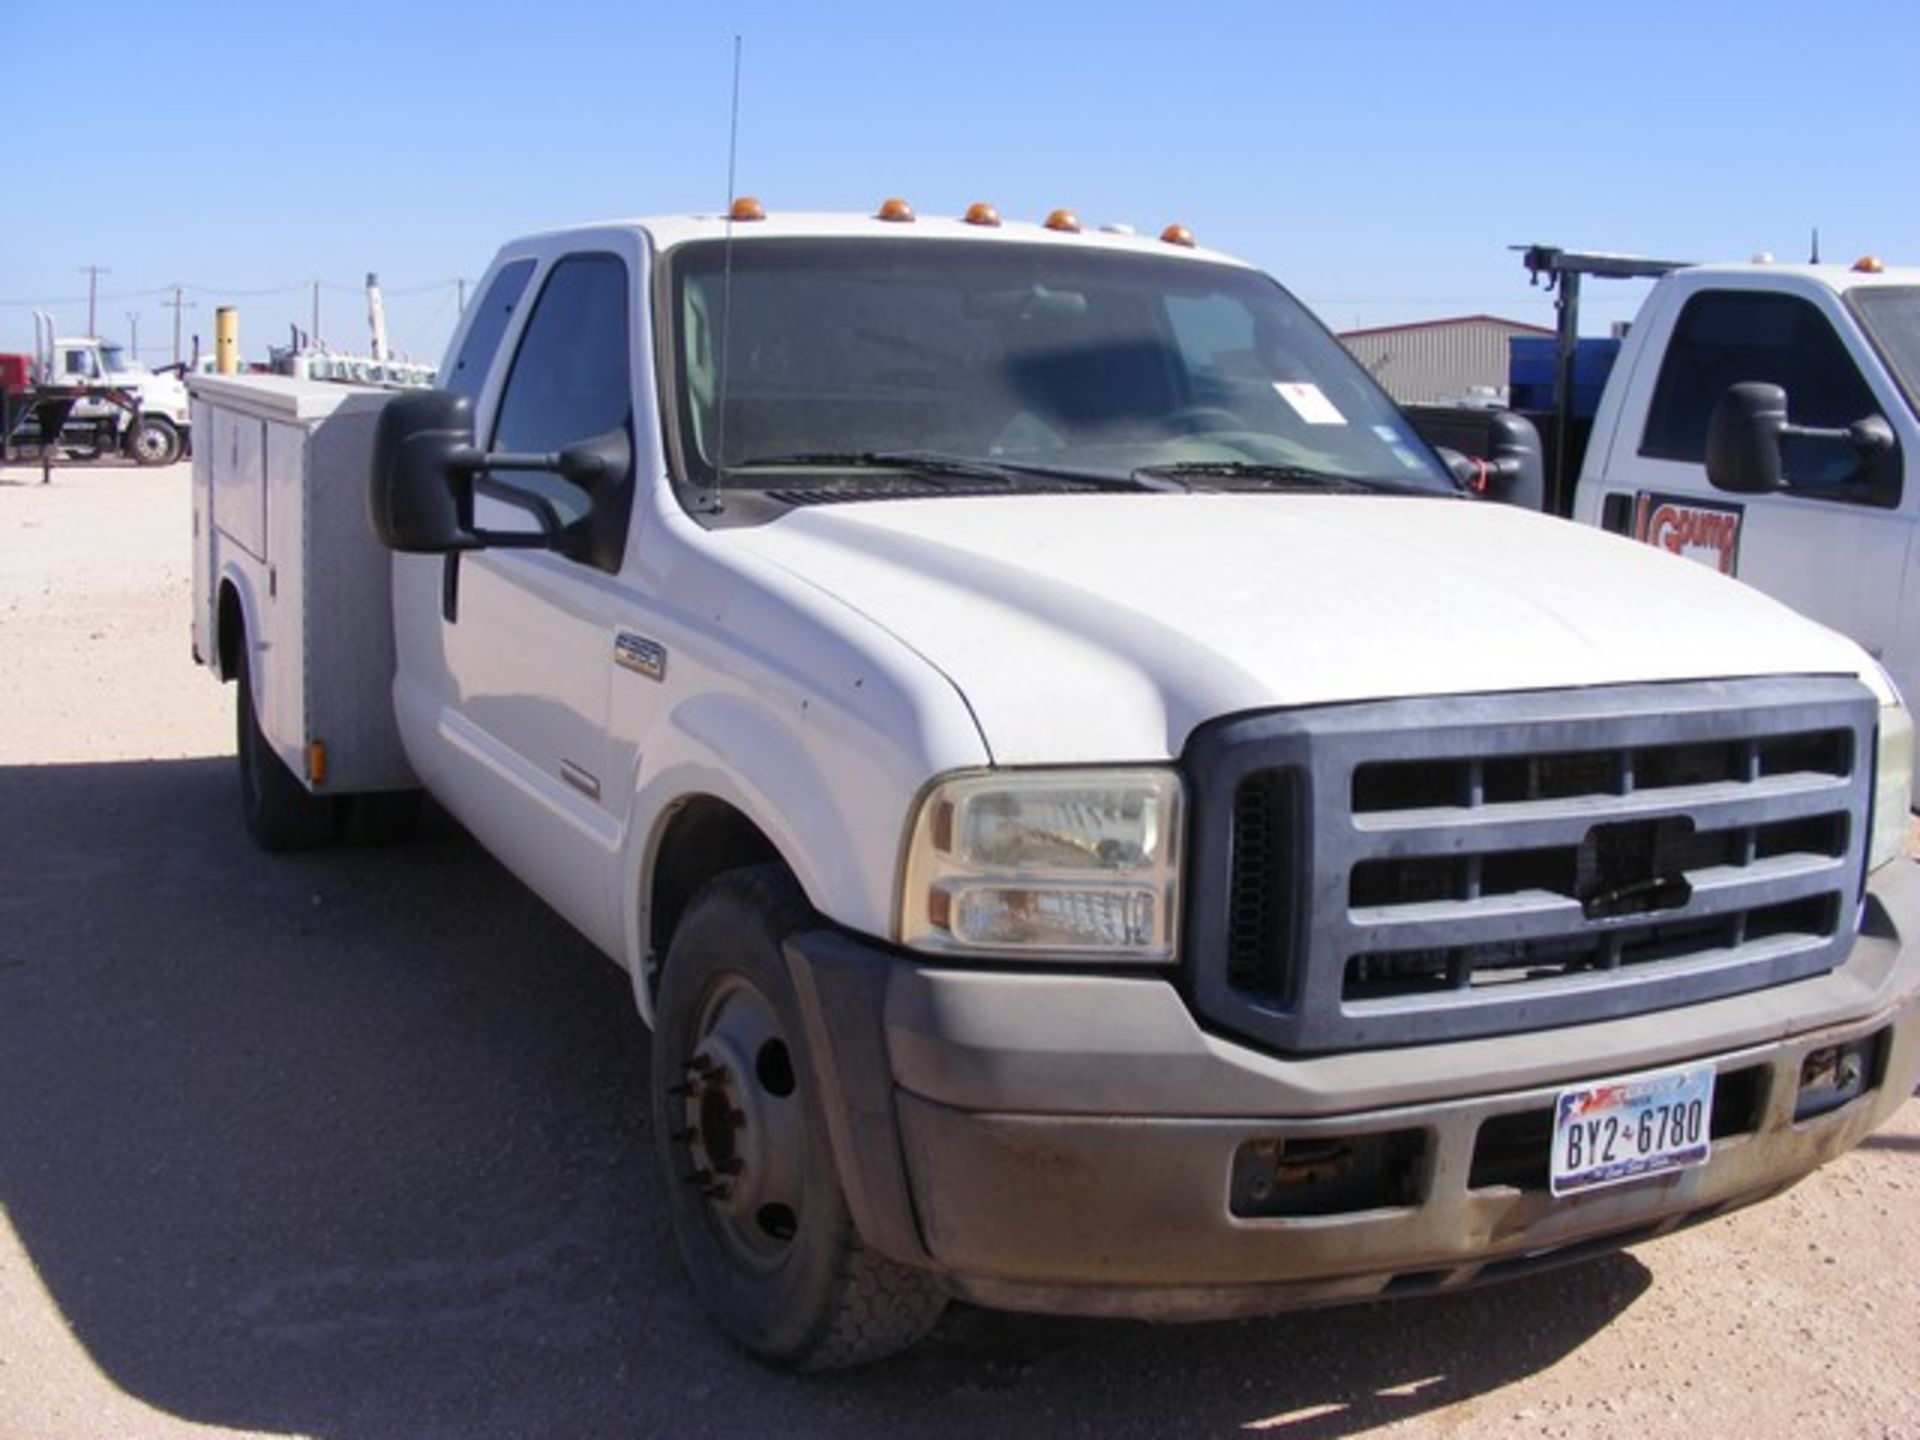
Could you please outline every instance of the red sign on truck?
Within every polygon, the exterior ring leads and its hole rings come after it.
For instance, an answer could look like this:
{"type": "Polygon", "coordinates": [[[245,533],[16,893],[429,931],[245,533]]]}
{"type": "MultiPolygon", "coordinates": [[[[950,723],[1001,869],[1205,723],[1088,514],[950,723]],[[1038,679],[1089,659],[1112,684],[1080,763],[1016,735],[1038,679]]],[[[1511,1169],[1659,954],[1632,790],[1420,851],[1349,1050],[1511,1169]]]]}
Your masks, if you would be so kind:
{"type": "Polygon", "coordinates": [[[1651,492],[1639,492],[1636,498],[1634,536],[1641,541],[1711,566],[1729,577],[1736,573],[1739,536],[1743,509],[1739,506],[1651,492]]]}

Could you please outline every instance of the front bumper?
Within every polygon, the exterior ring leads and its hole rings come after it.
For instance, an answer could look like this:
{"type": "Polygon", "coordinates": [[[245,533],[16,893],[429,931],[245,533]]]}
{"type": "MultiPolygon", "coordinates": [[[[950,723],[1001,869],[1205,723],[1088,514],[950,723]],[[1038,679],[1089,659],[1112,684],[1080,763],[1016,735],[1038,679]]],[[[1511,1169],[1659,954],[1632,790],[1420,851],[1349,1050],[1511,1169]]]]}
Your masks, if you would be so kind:
{"type": "Polygon", "coordinates": [[[865,1240],[900,1261],[935,1270],[955,1293],[996,1307],[1191,1320],[1465,1285],[1650,1237],[1772,1195],[1860,1142],[1914,1091],[1920,1064],[1920,870],[1903,860],[1874,876],[1858,941],[1843,966],[1821,977],[1659,1013],[1474,1041],[1288,1059],[1202,1032],[1172,984],[1160,979],[946,969],[825,930],[794,937],[788,948],[848,1201],[865,1240]],[[1717,1136],[1706,1166],[1559,1200],[1547,1193],[1545,1119],[1561,1086],[1706,1059],[1718,1072],[1717,1136]],[[1309,1213],[1276,1213],[1260,1195],[1262,1157],[1354,1155],[1363,1174],[1320,1191],[1309,1213]],[[1823,1115],[1795,1120],[1808,1054],[1871,1037],[1866,1091],[1823,1115]]]}

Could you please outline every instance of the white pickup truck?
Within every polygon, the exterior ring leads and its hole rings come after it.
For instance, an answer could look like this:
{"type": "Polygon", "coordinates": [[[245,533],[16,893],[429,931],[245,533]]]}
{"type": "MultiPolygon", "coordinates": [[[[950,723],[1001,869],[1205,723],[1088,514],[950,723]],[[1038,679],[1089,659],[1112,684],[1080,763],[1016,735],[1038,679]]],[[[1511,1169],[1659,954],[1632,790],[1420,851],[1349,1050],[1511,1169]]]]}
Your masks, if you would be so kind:
{"type": "Polygon", "coordinates": [[[654,1036],[652,1121],[662,1187],[694,1289],[722,1327],[759,1355],[797,1367],[853,1363],[912,1344],[951,1296],[1012,1309],[1185,1320],[1468,1285],[1637,1241],[1772,1195],[1858,1142],[1910,1095],[1920,1071],[1920,881],[1902,860],[1913,729],[1894,687],[1859,647],[1696,564],[1466,494],[1366,375],[1278,284],[1172,229],[1157,239],[1004,222],[986,208],[933,220],[892,201],[876,215],[642,219],[529,237],[501,250],[455,336],[438,391],[389,396],[289,379],[196,377],[195,649],[237,691],[242,789],[251,830],[269,847],[403,827],[419,785],[630,975],[654,1036]]]}
{"type": "MultiPolygon", "coordinates": [[[[1747,582],[1856,640],[1885,665],[1904,696],[1920,692],[1920,404],[1920,268],[1888,266],[1869,256],[1851,265],[1750,262],[1695,266],[1534,246],[1524,253],[1529,268],[1558,284],[1563,348],[1578,331],[1579,278],[1658,278],[1607,369],[1605,345],[1581,340],[1577,371],[1566,414],[1538,416],[1549,442],[1558,441],[1560,482],[1520,499],[1681,554],[1747,582]]],[[[1446,441],[1447,412],[1420,409],[1415,418],[1432,438],[1446,441]]]]}

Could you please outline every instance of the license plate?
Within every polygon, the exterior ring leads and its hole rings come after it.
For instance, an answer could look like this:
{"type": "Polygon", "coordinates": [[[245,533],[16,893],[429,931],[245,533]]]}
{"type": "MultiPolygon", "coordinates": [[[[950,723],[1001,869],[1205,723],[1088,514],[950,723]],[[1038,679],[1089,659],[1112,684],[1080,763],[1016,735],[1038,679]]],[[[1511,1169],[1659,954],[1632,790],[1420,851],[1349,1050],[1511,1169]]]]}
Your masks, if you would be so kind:
{"type": "Polygon", "coordinates": [[[1642,1179],[1702,1164],[1709,1158],[1714,1072],[1712,1066],[1697,1066],[1608,1080],[1561,1091],[1555,1104],[1550,1176],[1552,1194],[1562,1196],[1642,1179]]]}

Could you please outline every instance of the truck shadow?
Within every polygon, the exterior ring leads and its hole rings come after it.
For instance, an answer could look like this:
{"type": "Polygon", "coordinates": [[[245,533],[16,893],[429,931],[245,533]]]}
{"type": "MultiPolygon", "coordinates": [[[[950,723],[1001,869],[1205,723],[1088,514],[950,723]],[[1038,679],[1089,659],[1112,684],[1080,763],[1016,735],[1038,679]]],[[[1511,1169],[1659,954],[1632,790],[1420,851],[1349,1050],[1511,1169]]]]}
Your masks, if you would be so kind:
{"type": "MultiPolygon", "coordinates": [[[[218,1427],[334,1437],[787,1433],[1220,1432],[1254,1426],[1312,1438],[1347,1434],[1501,1388],[1560,1360],[1634,1303],[1650,1277],[1622,1255],[1482,1292],[1236,1324],[1179,1328],[997,1316],[957,1306],[921,1350],[858,1374],[791,1379],[750,1363],[709,1330],[686,1290],[659,1207],[644,1093],[648,1044],[623,977],[442,818],[414,847],[265,857],[243,839],[229,759],[0,770],[0,1204],[53,1306],[0,1324],[70,1331],[114,1401],[218,1427]]],[[[61,1396],[40,1409],[83,1415],[99,1397],[61,1396]]]]}

